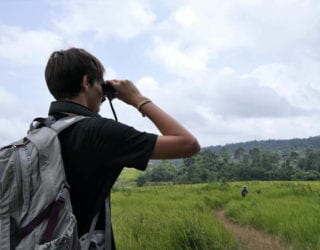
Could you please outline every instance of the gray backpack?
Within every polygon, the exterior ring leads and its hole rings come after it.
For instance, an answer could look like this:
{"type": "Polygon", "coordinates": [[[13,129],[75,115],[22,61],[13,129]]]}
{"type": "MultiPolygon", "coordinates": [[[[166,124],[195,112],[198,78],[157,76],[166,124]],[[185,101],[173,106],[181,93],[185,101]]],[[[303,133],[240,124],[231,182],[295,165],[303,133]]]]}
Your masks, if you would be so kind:
{"type": "MultiPolygon", "coordinates": [[[[65,175],[59,140],[57,134],[63,130],[76,122],[86,118],[82,116],[69,116],[50,124],[50,119],[39,118],[34,120],[26,137],[18,141],[0,149],[0,250],[15,249],[23,250],[34,249],[48,250],[54,249],[59,250],[89,249],[92,245],[90,241],[95,239],[94,230],[97,215],[93,220],[90,231],[85,239],[80,241],[78,238],[76,218],[73,214],[69,194],[69,187],[65,175]],[[42,123],[46,123],[44,127],[42,123]]],[[[92,249],[100,249],[96,247],[92,249]]]]}

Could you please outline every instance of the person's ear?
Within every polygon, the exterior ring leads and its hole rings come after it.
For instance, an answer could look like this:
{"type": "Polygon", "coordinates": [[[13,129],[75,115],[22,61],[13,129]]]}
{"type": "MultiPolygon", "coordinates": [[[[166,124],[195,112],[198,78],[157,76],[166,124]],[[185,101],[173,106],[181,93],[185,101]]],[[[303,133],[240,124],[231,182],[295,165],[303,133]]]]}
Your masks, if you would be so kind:
{"type": "Polygon", "coordinates": [[[89,80],[87,75],[84,75],[82,79],[81,87],[82,91],[86,92],[88,90],[90,85],[89,80]]]}

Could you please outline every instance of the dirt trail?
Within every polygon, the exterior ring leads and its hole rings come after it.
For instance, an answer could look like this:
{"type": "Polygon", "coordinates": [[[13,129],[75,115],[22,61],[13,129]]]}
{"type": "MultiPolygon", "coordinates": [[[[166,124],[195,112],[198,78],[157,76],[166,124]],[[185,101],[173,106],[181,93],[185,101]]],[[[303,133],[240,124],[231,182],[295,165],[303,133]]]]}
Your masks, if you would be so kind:
{"type": "Polygon", "coordinates": [[[242,226],[238,224],[232,222],[226,218],[223,211],[219,211],[215,213],[216,218],[223,223],[226,229],[230,232],[240,241],[242,245],[242,249],[253,250],[289,250],[293,248],[286,246],[272,236],[268,235],[257,230],[249,226],[242,226]]]}

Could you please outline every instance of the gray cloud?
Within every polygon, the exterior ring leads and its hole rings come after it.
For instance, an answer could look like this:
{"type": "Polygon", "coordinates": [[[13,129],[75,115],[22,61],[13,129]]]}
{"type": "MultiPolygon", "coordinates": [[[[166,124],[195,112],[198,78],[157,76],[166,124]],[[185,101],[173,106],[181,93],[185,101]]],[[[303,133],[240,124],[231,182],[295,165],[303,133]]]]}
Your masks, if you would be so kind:
{"type": "Polygon", "coordinates": [[[63,43],[62,38],[57,34],[50,31],[44,30],[28,30],[13,26],[0,25],[0,57],[15,63],[18,65],[29,65],[36,66],[44,64],[52,50],[62,47],[63,43]]]}
{"type": "Polygon", "coordinates": [[[69,1],[57,1],[54,6],[57,7],[57,18],[52,22],[56,28],[66,36],[74,37],[80,37],[83,35],[91,35],[93,39],[104,40],[105,38],[114,37],[125,39],[130,39],[149,29],[150,27],[156,19],[155,13],[151,10],[147,1],[104,1],[94,0],[90,1],[80,0],[73,0],[69,1]]]}
{"type": "MultiPolygon", "coordinates": [[[[303,114],[303,110],[293,106],[284,98],[278,95],[277,92],[270,88],[261,86],[249,79],[229,79],[226,81],[218,83],[212,95],[212,101],[213,109],[216,113],[227,116],[236,116],[245,118],[258,117],[287,117],[299,115],[303,114]]],[[[208,92],[206,98],[210,98],[208,92]]]]}
{"type": "MultiPolygon", "coordinates": [[[[127,78],[135,81],[143,93],[194,132],[203,145],[259,139],[305,137],[319,134],[320,90],[319,52],[320,2],[316,0],[295,1],[291,0],[275,1],[223,1],[213,0],[163,1],[155,3],[146,0],[138,1],[65,1],[53,1],[50,9],[43,10],[42,15],[48,14],[50,19],[43,23],[40,30],[27,22],[18,26],[20,20],[15,20],[15,27],[4,23],[0,25],[0,65],[2,69],[2,80],[0,90],[0,140],[5,141],[24,135],[30,120],[36,116],[45,116],[51,98],[45,86],[43,75],[46,60],[52,51],[69,45],[86,48],[109,63],[106,67],[109,76],[127,78]]],[[[153,125],[132,108],[115,101],[115,107],[121,120],[142,130],[157,132],[153,125]]],[[[104,104],[101,114],[111,117],[112,115],[108,106],[104,104]]],[[[15,7],[14,11],[20,11],[20,15],[28,14],[15,7]]],[[[23,20],[29,20],[25,15],[23,20]]]]}

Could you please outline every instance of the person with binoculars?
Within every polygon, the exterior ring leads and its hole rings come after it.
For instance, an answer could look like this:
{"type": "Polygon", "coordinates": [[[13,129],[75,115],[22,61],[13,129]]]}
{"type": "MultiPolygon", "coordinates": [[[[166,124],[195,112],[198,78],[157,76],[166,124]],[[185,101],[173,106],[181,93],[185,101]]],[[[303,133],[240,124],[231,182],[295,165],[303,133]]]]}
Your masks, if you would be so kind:
{"type": "MultiPolygon", "coordinates": [[[[92,219],[98,211],[103,209],[105,196],[110,190],[124,167],[135,168],[141,170],[145,170],[150,159],[169,159],[189,157],[197,153],[200,149],[199,143],[193,134],[167,113],[159,107],[150,99],[142,94],[130,80],[114,80],[104,81],[103,77],[105,72],[103,65],[95,56],[83,49],[77,47],[53,52],[48,60],[45,70],[45,77],[48,89],[56,100],[51,103],[48,114],[57,120],[69,115],[80,115],[89,117],[78,122],[60,133],[59,137],[66,176],[68,182],[70,186],[70,194],[73,211],[77,220],[79,236],[88,232],[92,219]],[[161,133],[158,134],[143,132],[137,130],[131,126],[99,115],[100,107],[105,98],[116,98],[123,102],[136,108],[140,113],[151,121],[161,133]]],[[[100,215],[96,228],[104,228],[104,218],[100,215]]]]}

